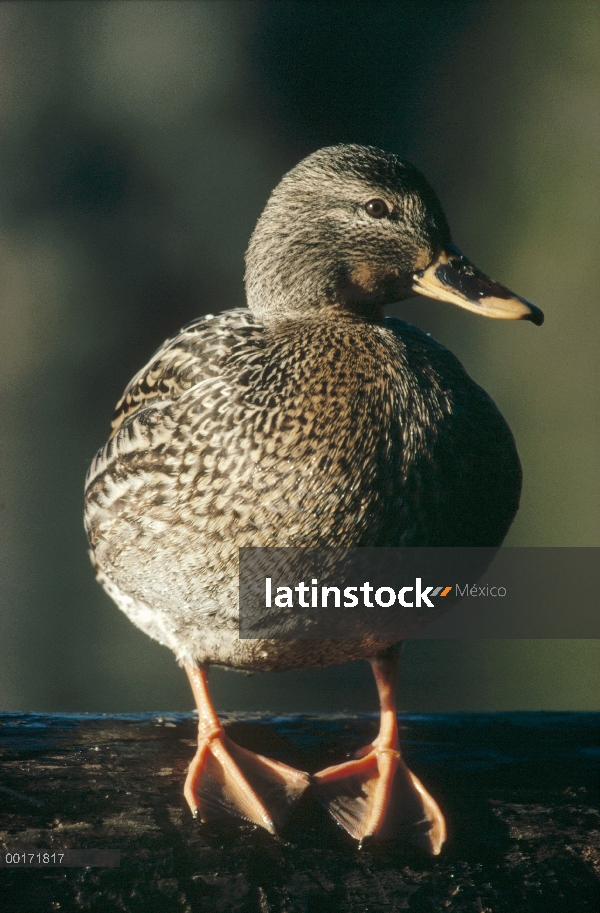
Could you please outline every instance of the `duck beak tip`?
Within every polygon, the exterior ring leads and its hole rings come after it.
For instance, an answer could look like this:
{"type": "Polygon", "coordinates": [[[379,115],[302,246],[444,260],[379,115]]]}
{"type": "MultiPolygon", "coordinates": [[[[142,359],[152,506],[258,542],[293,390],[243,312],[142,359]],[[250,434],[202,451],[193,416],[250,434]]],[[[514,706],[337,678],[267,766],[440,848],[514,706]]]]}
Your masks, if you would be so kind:
{"type": "Polygon", "coordinates": [[[522,319],[525,319],[531,322],[536,326],[540,326],[544,323],[545,317],[543,311],[539,308],[529,302],[523,302],[526,303],[529,309],[529,313],[524,314],[522,319]]]}

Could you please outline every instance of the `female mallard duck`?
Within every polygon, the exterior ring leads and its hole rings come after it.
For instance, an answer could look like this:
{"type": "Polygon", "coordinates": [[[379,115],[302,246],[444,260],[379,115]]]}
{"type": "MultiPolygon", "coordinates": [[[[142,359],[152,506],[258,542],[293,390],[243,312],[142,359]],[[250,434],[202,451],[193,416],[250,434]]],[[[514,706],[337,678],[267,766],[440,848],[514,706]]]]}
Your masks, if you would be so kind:
{"type": "Polygon", "coordinates": [[[518,507],[522,474],[512,434],[495,405],[448,350],[412,326],[384,316],[384,306],[418,294],[450,302],[485,316],[543,322],[540,310],[481,273],[454,247],[442,207],[424,177],[408,163],[375,148],[343,144],[315,152],[289,172],[273,192],[251,238],[246,258],[247,308],[199,318],[168,340],[130,383],[116,409],[111,437],[95,458],[86,482],[86,527],[98,580],[131,620],[152,637],[171,648],[189,676],[199,714],[198,749],[187,776],[184,794],[193,812],[205,821],[228,813],[250,820],[274,832],[309,783],[309,775],[238,747],[226,736],[207,694],[207,670],[212,663],[254,672],[300,669],[368,658],[373,668],[382,704],[379,736],[351,760],[313,776],[333,815],[356,839],[413,831],[413,839],[435,855],[445,840],[445,823],[437,804],[401,759],[395,708],[397,649],[386,641],[241,640],[238,635],[237,566],[240,546],[497,546],[503,540],[518,507]]]}

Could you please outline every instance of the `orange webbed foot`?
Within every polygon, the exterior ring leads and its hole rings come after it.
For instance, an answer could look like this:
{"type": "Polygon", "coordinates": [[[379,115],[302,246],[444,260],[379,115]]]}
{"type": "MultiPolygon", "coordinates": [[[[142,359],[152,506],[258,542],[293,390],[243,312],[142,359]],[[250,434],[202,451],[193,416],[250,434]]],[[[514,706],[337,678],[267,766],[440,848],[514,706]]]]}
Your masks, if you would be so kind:
{"type": "Polygon", "coordinates": [[[440,808],[417,777],[406,766],[400,752],[395,697],[398,675],[398,644],[371,659],[381,705],[381,719],[379,735],[373,742],[356,752],[352,760],[328,768],[313,776],[318,796],[335,820],[354,838],[362,844],[369,839],[397,837],[417,845],[432,855],[438,855],[446,838],[446,824],[440,808]]]}
{"type": "Polygon", "coordinates": [[[289,812],[309,785],[309,775],[284,764],[254,753],[236,745],[222,732],[200,741],[197,752],[189,768],[183,792],[193,814],[204,822],[226,817],[237,817],[258,824],[274,835],[279,831],[289,812]]]}
{"type": "Polygon", "coordinates": [[[287,815],[309,785],[310,781],[308,774],[240,747],[228,738],[210,702],[208,695],[205,670],[186,666],[198,707],[199,719],[198,750],[189,767],[184,788],[184,795],[193,814],[204,822],[229,817],[237,817],[262,826],[272,834],[276,834],[283,824],[287,815]]]}
{"type": "Polygon", "coordinates": [[[398,751],[390,747],[379,747],[376,742],[358,752],[354,759],[326,769],[313,776],[319,797],[332,816],[351,836],[362,844],[369,839],[400,838],[417,845],[432,855],[438,855],[446,838],[445,821],[439,807],[420,781],[407,767],[398,751]]]}

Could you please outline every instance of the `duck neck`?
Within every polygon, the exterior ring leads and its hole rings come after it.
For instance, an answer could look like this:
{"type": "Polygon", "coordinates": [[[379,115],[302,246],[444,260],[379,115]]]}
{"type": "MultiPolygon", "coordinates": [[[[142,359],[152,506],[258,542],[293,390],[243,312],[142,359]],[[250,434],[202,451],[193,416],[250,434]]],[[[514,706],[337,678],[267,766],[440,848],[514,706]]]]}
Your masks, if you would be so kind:
{"type": "Polygon", "coordinates": [[[334,305],[332,309],[338,318],[364,322],[372,324],[384,324],[384,305],[378,302],[360,301],[354,301],[334,305]]]}
{"type": "Polygon", "coordinates": [[[250,263],[246,271],[246,291],[248,307],[263,324],[267,324],[284,320],[305,320],[335,310],[338,306],[324,278],[314,274],[306,265],[295,260],[295,268],[288,269],[286,262],[278,265],[278,269],[271,270],[268,264],[262,264],[256,268],[250,263]]]}

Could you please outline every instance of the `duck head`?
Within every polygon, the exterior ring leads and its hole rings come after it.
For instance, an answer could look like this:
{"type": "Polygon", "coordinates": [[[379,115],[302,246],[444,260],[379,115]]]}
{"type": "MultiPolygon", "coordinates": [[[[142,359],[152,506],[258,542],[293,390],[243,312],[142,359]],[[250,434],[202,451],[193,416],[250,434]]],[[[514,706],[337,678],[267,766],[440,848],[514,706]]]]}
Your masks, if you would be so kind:
{"type": "Polygon", "coordinates": [[[249,307],[263,323],[310,317],[317,311],[372,320],[383,320],[383,307],[418,294],[455,304],[482,315],[503,319],[525,319],[541,325],[544,316],[539,309],[481,272],[454,246],[442,207],[428,182],[412,165],[376,148],[356,145],[340,145],[317,150],[285,175],[271,195],[251,237],[246,256],[246,288],[249,307]]]}

